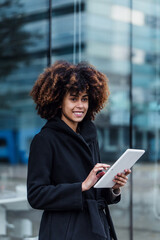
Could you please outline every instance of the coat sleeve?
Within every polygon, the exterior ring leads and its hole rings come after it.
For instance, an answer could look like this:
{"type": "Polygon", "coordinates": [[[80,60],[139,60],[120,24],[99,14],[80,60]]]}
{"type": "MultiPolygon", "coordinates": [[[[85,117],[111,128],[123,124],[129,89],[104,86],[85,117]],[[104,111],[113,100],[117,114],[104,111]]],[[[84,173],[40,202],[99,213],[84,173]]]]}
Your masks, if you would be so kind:
{"type": "Polygon", "coordinates": [[[73,183],[69,183],[54,185],[51,184],[52,162],[54,157],[53,154],[53,149],[51,149],[51,145],[49,144],[49,140],[44,136],[38,133],[34,138],[31,144],[28,165],[27,188],[27,193],[28,201],[33,208],[38,209],[46,210],[63,211],[79,209],[83,209],[83,200],[82,195],[81,182],[73,183]]]}
{"type": "MultiPolygon", "coordinates": [[[[99,189],[101,197],[105,199],[108,205],[111,204],[115,204],[119,202],[121,198],[121,195],[118,195],[116,198],[113,194],[111,190],[111,188],[101,188],[103,189],[99,189]]],[[[100,155],[99,147],[98,142],[97,140],[96,142],[96,146],[98,158],[98,162],[101,162],[100,155]]]]}
{"type": "Polygon", "coordinates": [[[106,201],[108,205],[113,204],[115,204],[119,202],[121,198],[121,195],[119,195],[115,197],[112,192],[110,188],[104,188],[106,189],[101,189],[101,194],[102,196],[106,201]]]}

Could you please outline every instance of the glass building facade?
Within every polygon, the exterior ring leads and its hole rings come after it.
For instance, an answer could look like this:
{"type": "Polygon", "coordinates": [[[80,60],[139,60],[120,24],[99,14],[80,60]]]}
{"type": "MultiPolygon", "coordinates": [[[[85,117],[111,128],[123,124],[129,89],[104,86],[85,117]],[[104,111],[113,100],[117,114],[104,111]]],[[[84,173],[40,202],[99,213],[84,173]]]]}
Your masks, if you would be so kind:
{"type": "Polygon", "coordinates": [[[38,132],[45,122],[36,113],[34,103],[28,94],[39,74],[49,65],[60,59],[64,59],[74,63],[81,61],[87,61],[94,65],[108,76],[111,94],[105,109],[98,115],[95,121],[97,128],[102,162],[112,163],[128,148],[134,148],[145,149],[146,153],[133,168],[128,184],[122,191],[122,199],[120,203],[111,207],[111,213],[117,231],[118,239],[131,240],[152,240],[159,240],[160,232],[160,1],[156,0],[53,0],[0,0],[0,7],[0,109],[0,240],[24,239],[38,235],[38,231],[41,212],[30,208],[26,200],[26,181],[28,156],[30,143],[34,135],[38,132]]]}

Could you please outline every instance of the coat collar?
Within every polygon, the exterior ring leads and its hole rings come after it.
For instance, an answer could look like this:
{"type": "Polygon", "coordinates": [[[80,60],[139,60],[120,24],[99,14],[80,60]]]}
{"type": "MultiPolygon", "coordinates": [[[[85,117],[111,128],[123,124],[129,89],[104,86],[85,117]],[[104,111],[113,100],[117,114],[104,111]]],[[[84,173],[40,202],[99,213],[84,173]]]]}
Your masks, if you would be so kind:
{"type": "MultiPolygon", "coordinates": [[[[95,126],[93,122],[89,120],[83,120],[79,125],[80,134],[88,144],[96,139],[97,135],[95,126]]],[[[72,130],[67,124],[58,117],[55,117],[47,122],[42,129],[46,128],[50,128],[55,130],[56,131],[60,133],[61,132],[71,135],[73,135],[75,137],[79,137],[77,133],[72,130]]]]}

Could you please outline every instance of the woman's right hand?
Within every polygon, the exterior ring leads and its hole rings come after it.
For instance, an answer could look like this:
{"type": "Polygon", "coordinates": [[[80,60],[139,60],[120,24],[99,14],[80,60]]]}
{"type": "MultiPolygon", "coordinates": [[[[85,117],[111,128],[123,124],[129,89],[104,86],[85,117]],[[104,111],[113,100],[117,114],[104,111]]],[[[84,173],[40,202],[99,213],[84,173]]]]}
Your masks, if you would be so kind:
{"type": "Polygon", "coordinates": [[[90,189],[98,180],[99,178],[105,174],[106,173],[102,170],[106,170],[111,166],[106,164],[101,163],[97,163],[91,171],[88,176],[84,181],[83,183],[82,181],[82,191],[86,191],[90,189]],[[100,170],[102,172],[99,172],[100,170]],[[99,173],[97,174],[98,171],[99,173]]]}

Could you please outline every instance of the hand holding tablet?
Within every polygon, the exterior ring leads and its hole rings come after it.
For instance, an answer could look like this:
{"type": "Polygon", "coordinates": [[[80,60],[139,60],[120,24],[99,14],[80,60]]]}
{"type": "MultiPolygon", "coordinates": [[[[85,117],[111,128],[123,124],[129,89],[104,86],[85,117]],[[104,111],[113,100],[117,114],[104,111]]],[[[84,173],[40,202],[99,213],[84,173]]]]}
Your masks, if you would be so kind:
{"type": "Polygon", "coordinates": [[[114,177],[119,173],[125,172],[123,171],[126,169],[130,169],[136,162],[144,153],[145,152],[144,150],[134,149],[127,149],[122,155],[110,168],[100,179],[94,186],[94,188],[112,188],[115,184],[115,182],[113,182],[114,177]]]}

